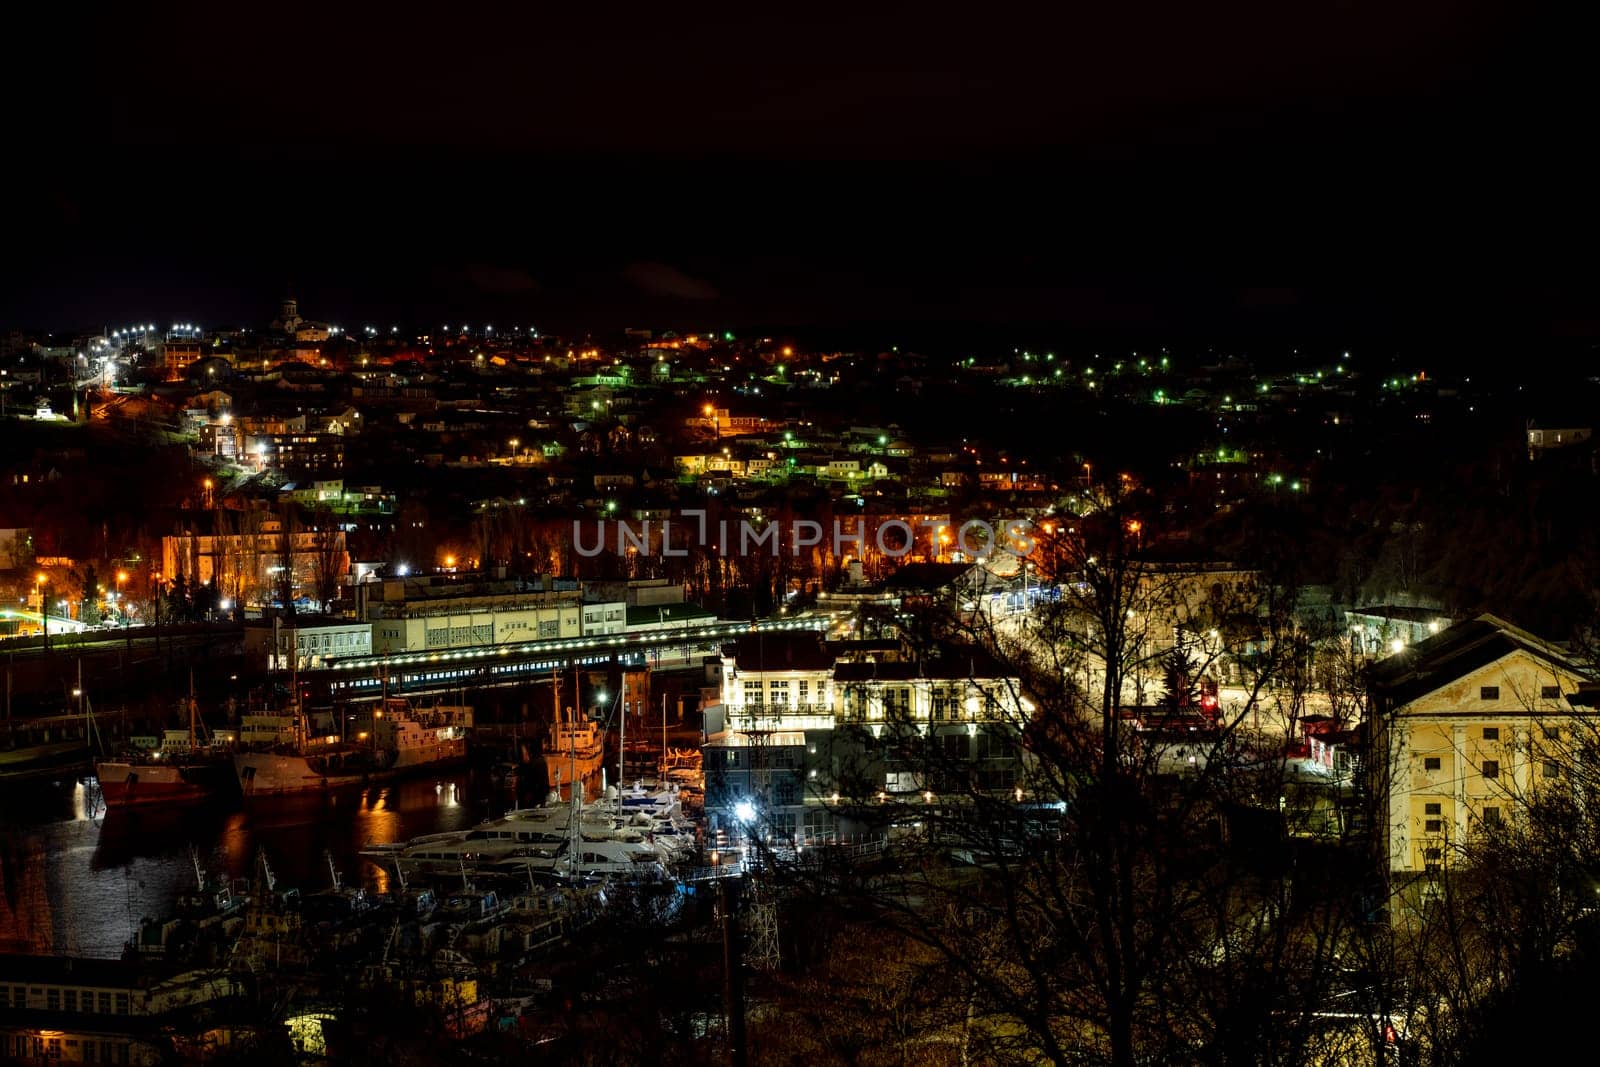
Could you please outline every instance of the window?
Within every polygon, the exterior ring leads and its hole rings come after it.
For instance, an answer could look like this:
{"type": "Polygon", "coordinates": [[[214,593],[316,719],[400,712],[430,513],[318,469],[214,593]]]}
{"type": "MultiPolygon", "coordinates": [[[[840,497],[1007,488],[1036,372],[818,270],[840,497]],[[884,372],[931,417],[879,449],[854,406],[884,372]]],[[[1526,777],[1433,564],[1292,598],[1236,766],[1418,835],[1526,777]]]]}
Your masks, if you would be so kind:
{"type": "Polygon", "coordinates": [[[1442,858],[1442,850],[1437,848],[1431,848],[1424,851],[1424,861],[1425,869],[1430,872],[1436,872],[1440,869],[1442,858]]]}
{"type": "Polygon", "coordinates": [[[1501,812],[1499,807],[1491,806],[1482,808],[1482,821],[1485,826],[1494,827],[1501,825],[1501,812]]]}
{"type": "Polygon", "coordinates": [[[112,1010],[111,995],[105,991],[98,994],[98,1013],[110,1015],[112,1010]]]}
{"type": "Polygon", "coordinates": [[[64,1004],[65,1002],[65,1010],[69,1012],[77,1012],[78,1008],[78,991],[74,989],[65,990],[64,1004]]]}
{"type": "Polygon", "coordinates": [[[1561,699],[1561,687],[1558,685],[1542,685],[1540,695],[1542,699],[1553,700],[1557,700],[1561,699]]]}
{"type": "Polygon", "coordinates": [[[1482,733],[1483,739],[1488,740],[1495,741],[1499,739],[1499,727],[1484,727],[1482,733]]]}
{"type": "Polygon", "coordinates": [[[1426,821],[1424,829],[1426,833],[1433,834],[1442,833],[1443,827],[1443,819],[1431,819],[1426,821]]]}
{"type": "Polygon", "coordinates": [[[1545,779],[1554,779],[1561,777],[1561,769],[1558,763],[1551,761],[1544,761],[1542,765],[1542,774],[1545,779]]]}
{"type": "Polygon", "coordinates": [[[1497,779],[1499,774],[1499,764],[1497,760],[1485,760],[1482,764],[1481,771],[1483,779],[1497,779]]]}
{"type": "Polygon", "coordinates": [[[1550,727],[1548,726],[1543,728],[1543,735],[1546,740],[1559,740],[1561,735],[1560,727],[1550,727]]]}
{"type": "Polygon", "coordinates": [[[47,1010],[52,1011],[56,1011],[60,1010],[60,999],[61,989],[54,987],[47,989],[46,1006],[47,1010]]]}
{"type": "Polygon", "coordinates": [[[1499,686],[1482,686],[1480,689],[1480,699],[1485,700],[1499,700],[1499,686]]]}
{"type": "Polygon", "coordinates": [[[121,1015],[129,1015],[129,994],[125,993],[115,993],[116,1005],[116,1014],[121,1015]]]}
{"type": "Polygon", "coordinates": [[[1424,769],[1427,771],[1436,771],[1441,769],[1441,757],[1424,757],[1424,769]]]}
{"type": "Polygon", "coordinates": [[[1442,813],[1442,803],[1427,803],[1425,806],[1425,815],[1436,816],[1442,813]]]}

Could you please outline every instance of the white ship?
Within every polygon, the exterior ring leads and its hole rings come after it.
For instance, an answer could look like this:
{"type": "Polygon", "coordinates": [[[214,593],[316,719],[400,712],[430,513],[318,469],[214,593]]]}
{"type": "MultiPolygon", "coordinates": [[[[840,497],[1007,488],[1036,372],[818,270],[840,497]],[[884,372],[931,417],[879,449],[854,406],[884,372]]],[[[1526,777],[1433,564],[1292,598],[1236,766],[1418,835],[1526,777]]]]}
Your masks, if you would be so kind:
{"type": "Polygon", "coordinates": [[[353,742],[331,735],[311,735],[305,714],[296,710],[281,716],[246,716],[241,744],[265,736],[274,739],[256,750],[236,753],[234,763],[242,791],[246,797],[322,791],[380,781],[425,769],[432,770],[463,761],[467,755],[467,739],[472,723],[472,708],[458,706],[416,710],[405,698],[387,698],[373,711],[371,732],[353,742]]]}

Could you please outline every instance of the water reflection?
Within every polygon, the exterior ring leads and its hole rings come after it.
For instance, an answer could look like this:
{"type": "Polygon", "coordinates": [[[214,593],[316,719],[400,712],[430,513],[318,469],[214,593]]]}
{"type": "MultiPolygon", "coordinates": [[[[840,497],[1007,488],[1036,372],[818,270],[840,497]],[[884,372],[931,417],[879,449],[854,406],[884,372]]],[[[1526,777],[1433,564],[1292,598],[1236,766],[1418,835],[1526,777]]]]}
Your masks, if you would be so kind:
{"type": "Polygon", "coordinates": [[[0,802],[0,951],[53,952],[108,957],[119,955],[142,917],[165,914],[176,893],[195,879],[191,845],[209,874],[230,878],[248,878],[263,848],[278,879],[313,891],[329,883],[328,854],[345,883],[385,892],[394,873],[378,868],[357,855],[364,846],[470,826],[488,816],[542,799],[516,795],[486,775],[463,774],[373,786],[359,791],[243,800],[221,796],[199,804],[104,810],[93,782],[63,783],[0,802]]]}

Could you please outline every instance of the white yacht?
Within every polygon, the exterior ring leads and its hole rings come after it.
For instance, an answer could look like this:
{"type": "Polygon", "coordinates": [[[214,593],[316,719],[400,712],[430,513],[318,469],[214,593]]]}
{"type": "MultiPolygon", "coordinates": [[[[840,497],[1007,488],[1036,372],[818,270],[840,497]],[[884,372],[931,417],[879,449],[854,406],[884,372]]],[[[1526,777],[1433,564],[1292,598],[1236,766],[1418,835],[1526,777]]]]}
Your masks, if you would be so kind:
{"type": "Polygon", "coordinates": [[[587,851],[596,853],[592,863],[622,862],[620,851],[606,861],[601,844],[627,846],[624,867],[637,861],[630,857],[645,854],[665,868],[686,859],[695,845],[693,827],[669,804],[620,805],[613,800],[578,807],[563,801],[539,808],[517,809],[466,830],[427,835],[402,842],[368,846],[361,854],[379,865],[395,865],[407,875],[448,875],[479,872],[517,873],[528,867],[550,866],[557,858],[587,851]]]}

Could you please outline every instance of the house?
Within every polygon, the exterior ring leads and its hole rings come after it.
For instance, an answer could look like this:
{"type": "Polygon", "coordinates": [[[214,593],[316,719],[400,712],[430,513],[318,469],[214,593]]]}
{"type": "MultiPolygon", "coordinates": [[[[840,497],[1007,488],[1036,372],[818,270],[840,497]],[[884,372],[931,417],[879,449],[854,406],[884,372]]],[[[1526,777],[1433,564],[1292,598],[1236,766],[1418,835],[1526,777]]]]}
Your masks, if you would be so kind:
{"type": "Polygon", "coordinates": [[[1592,427],[1567,424],[1549,427],[1541,426],[1536,421],[1529,421],[1527,431],[1527,442],[1530,460],[1535,458],[1544,451],[1567,447],[1589,441],[1593,433],[1592,427]]]}
{"type": "Polygon", "coordinates": [[[1559,755],[1562,738],[1571,738],[1577,726],[1592,730],[1596,708],[1573,699],[1587,679],[1583,666],[1567,650],[1486,613],[1457,624],[1374,665],[1370,684],[1372,744],[1369,776],[1384,817],[1382,844],[1391,872],[1427,872],[1441,870],[1451,850],[1479,828],[1513,818],[1537,790],[1562,787],[1565,769],[1559,755]]]}

